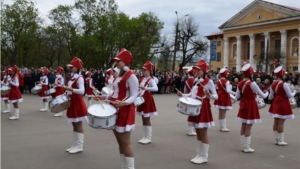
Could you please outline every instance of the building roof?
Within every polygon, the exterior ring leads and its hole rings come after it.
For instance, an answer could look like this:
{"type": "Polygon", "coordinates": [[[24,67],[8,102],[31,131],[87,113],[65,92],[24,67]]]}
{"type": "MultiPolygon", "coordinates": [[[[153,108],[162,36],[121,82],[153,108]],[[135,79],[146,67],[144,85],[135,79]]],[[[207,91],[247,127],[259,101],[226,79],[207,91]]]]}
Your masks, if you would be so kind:
{"type": "Polygon", "coordinates": [[[204,36],[207,37],[216,36],[223,35],[223,31],[218,31],[220,32],[211,33],[213,34],[208,35],[204,36]]]}
{"type": "MultiPolygon", "coordinates": [[[[253,2],[248,5],[232,17],[220,26],[219,29],[224,30],[233,27],[234,24],[242,18],[248,14],[254,9],[260,6],[264,6],[268,8],[270,8],[286,13],[290,14],[291,16],[300,16],[300,9],[295,7],[292,7],[284,5],[278,4],[271,2],[263,0],[254,0],[253,2]]],[[[295,17],[291,17],[289,18],[293,18],[295,17]]],[[[297,19],[296,17],[294,18],[297,19]]],[[[246,24],[249,25],[251,24],[246,24]]]]}

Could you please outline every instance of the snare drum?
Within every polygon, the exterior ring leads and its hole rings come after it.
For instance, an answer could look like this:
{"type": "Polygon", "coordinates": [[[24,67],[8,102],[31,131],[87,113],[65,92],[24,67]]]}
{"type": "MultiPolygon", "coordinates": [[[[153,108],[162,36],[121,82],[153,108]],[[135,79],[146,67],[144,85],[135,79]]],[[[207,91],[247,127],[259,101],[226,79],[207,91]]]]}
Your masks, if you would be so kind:
{"type": "Polygon", "coordinates": [[[56,89],[55,88],[51,88],[48,90],[43,92],[47,95],[48,95],[52,94],[56,92],[56,89]]]}
{"type": "Polygon", "coordinates": [[[234,95],[230,94],[231,102],[233,105],[237,100],[234,95]]]}
{"type": "Polygon", "coordinates": [[[71,100],[70,100],[69,96],[65,95],[59,95],[61,96],[57,96],[49,102],[49,109],[50,109],[52,113],[58,113],[63,111],[69,108],[71,104],[71,100]]]}
{"type": "Polygon", "coordinates": [[[190,116],[197,116],[201,113],[200,112],[202,106],[202,102],[199,100],[191,98],[187,98],[187,101],[186,99],[182,97],[181,99],[180,97],[177,105],[177,111],[182,114],[190,116]]]}
{"type": "Polygon", "coordinates": [[[296,99],[293,97],[289,99],[290,104],[292,109],[296,108],[297,106],[296,99]]]}
{"type": "Polygon", "coordinates": [[[6,95],[10,93],[11,89],[10,87],[6,85],[2,85],[0,89],[1,91],[1,95],[6,95]]]}
{"type": "Polygon", "coordinates": [[[107,87],[103,87],[101,91],[102,96],[103,95],[106,95],[111,94],[111,89],[107,87]]]}
{"type": "Polygon", "coordinates": [[[41,92],[42,88],[41,86],[37,85],[35,86],[31,89],[31,93],[35,94],[39,94],[41,92]]]}
{"type": "Polygon", "coordinates": [[[90,127],[98,129],[114,129],[116,123],[117,117],[117,109],[113,106],[110,104],[102,102],[102,106],[103,105],[105,109],[99,104],[94,104],[88,107],[88,115],[87,113],[88,119],[88,123],[90,127]]]}
{"type": "Polygon", "coordinates": [[[258,105],[258,108],[261,109],[265,107],[266,105],[263,98],[259,97],[258,98],[257,96],[256,101],[258,105]]]}
{"type": "Polygon", "coordinates": [[[141,105],[146,101],[144,99],[141,95],[140,97],[136,97],[135,102],[134,100],[134,105],[137,107],[141,105]]]}

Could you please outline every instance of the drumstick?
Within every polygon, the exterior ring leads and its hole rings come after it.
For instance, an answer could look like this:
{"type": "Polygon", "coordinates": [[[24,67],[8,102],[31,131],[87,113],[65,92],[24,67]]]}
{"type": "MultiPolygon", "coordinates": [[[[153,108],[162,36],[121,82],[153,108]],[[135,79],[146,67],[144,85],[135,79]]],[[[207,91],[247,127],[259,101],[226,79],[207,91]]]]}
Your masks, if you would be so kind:
{"type": "MultiPolygon", "coordinates": [[[[188,101],[188,100],[183,94],[182,96],[188,101]]],[[[177,88],[175,88],[177,92],[180,92],[181,93],[177,88]]]]}
{"type": "MultiPolygon", "coordinates": [[[[102,103],[98,97],[97,98],[97,99],[99,102],[103,109],[105,109],[102,103]]],[[[93,91],[93,92],[96,97],[96,94],[94,90],[93,91]]]]}
{"type": "MultiPolygon", "coordinates": [[[[200,84],[205,90],[205,88],[201,83],[197,83],[200,84]]],[[[210,91],[208,90],[207,90],[209,93],[211,95],[210,91]]]]}

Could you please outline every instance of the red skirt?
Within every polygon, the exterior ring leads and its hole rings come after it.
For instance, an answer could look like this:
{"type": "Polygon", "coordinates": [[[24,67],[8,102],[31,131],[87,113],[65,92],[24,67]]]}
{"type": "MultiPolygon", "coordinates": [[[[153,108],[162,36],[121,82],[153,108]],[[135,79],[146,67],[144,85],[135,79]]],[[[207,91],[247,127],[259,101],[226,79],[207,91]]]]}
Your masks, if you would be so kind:
{"type": "MultiPolygon", "coordinates": [[[[116,125],[115,130],[120,133],[129,132],[135,128],[135,107],[133,103],[132,104],[125,106],[119,107],[118,116],[116,121],[116,125]]],[[[119,100],[117,98],[112,98],[111,101],[119,100]]]]}
{"type": "Polygon", "coordinates": [[[67,110],[67,114],[68,122],[77,122],[82,121],[87,119],[87,108],[82,95],[80,95],[72,93],[70,96],[69,94],[69,96],[71,100],[71,105],[67,110]]]}
{"type": "Polygon", "coordinates": [[[271,105],[269,109],[268,115],[269,115],[275,118],[286,119],[294,119],[294,115],[292,111],[290,103],[288,98],[286,97],[275,96],[274,100],[273,100],[271,105]]]}
{"type": "Polygon", "coordinates": [[[230,94],[229,94],[226,92],[218,92],[218,99],[214,101],[214,107],[225,110],[229,110],[232,109],[232,105],[231,101],[230,94]]]}
{"type": "Polygon", "coordinates": [[[209,99],[203,99],[202,102],[202,107],[198,116],[189,116],[188,119],[188,126],[189,126],[197,128],[209,128],[213,126],[215,126],[211,110],[211,107],[209,99]]]}
{"type": "Polygon", "coordinates": [[[1,100],[8,100],[9,98],[9,94],[5,94],[7,95],[1,95],[1,100]]]}
{"type": "Polygon", "coordinates": [[[86,96],[89,97],[94,97],[93,89],[89,87],[87,87],[86,90],[86,96]]]}
{"type": "Polygon", "coordinates": [[[62,95],[66,92],[60,87],[56,87],[55,90],[56,88],[56,92],[53,94],[52,95],[53,99],[54,98],[60,95],[62,95]]]}
{"type": "Polygon", "coordinates": [[[11,86],[11,90],[9,96],[9,102],[14,103],[18,102],[22,102],[23,100],[19,87],[11,86]]]}
{"type": "Polygon", "coordinates": [[[46,95],[44,92],[48,90],[49,90],[47,85],[42,85],[42,89],[40,93],[39,92],[39,97],[42,99],[46,99],[52,97],[50,95],[46,95]]]}
{"type": "Polygon", "coordinates": [[[258,123],[262,123],[261,122],[260,116],[257,103],[255,99],[244,99],[242,98],[239,105],[240,105],[239,111],[236,119],[237,121],[248,124],[258,123]]]}
{"type": "Polygon", "coordinates": [[[145,101],[142,105],[138,106],[136,112],[138,115],[142,115],[144,117],[148,117],[158,115],[156,107],[155,102],[154,100],[151,92],[148,92],[146,91],[143,96],[143,97],[145,101]]]}

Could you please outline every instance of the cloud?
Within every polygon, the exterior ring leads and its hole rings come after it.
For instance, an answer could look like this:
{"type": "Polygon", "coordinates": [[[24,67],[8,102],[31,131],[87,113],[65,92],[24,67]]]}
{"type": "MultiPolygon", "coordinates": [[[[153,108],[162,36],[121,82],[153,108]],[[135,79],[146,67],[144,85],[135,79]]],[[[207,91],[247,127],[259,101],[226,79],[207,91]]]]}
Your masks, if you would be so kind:
{"type": "MultiPolygon", "coordinates": [[[[174,24],[176,20],[176,16],[175,11],[179,12],[178,13],[178,17],[181,17],[187,14],[193,15],[199,23],[200,27],[199,32],[205,35],[218,31],[218,27],[229,19],[245,7],[250,4],[254,0],[150,0],[116,0],[119,7],[119,10],[127,14],[132,17],[136,17],[143,12],[154,12],[164,24],[163,34],[172,34],[174,30],[174,24]]],[[[48,1],[44,0],[35,0],[36,3],[42,17],[47,19],[48,12],[60,4],[65,4],[70,5],[74,4],[74,0],[52,0],[48,1]]],[[[295,4],[299,4],[299,0],[269,0],[271,2],[289,6],[295,6],[295,4]]],[[[5,0],[5,4],[11,4],[14,2],[11,0],[5,0]]],[[[296,7],[300,8],[300,4],[296,7]]]]}

